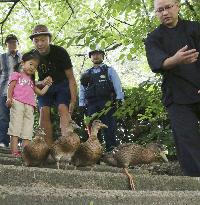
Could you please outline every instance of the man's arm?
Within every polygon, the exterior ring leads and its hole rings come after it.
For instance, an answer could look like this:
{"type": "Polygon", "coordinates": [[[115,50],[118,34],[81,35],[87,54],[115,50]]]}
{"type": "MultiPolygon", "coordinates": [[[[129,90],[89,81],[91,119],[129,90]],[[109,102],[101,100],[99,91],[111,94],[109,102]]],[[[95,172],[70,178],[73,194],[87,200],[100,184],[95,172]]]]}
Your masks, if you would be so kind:
{"type": "Polygon", "coordinates": [[[48,90],[50,86],[48,85],[46,85],[41,89],[35,86],[34,88],[34,92],[38,95],[44,95],[48,90]]]}
{"type": "Polygon", "coordinates": [[[117,73],[113,68],[109,67],[108,72],[109,77],[111,80],[113,84],[114,89],[116,94],[116,99],[124,100],[122,99],[124,99],[124,94],[122,90],[122,87],[120,79],[117,73]]]}
{"type": "Polygon", "coordinates": [[[43,89],[46,85],[51,86],[53,82],[52,78],[49,76],[44,79],[45,80],[40,81],[36,81],[35,84],[39,89],[43,89]]]}
{"type": "Polygon", "coordinates": [[[69,82],[69,86],[71,97],[71,99],[69,107],[69,112],[72,113],[76,102],[77,94],[77,86],[73,71],[73,69],[71,68],[66,70],[65,69],[65,73],[67,77],[69,82]]]}
{"type": "Polygon", "coordinates": [[[165,60],[170,57],[170,55],[164,51],[160,42],[158,38],[157,40],[157,35],[155,38],[155,36],[151,34],[150,33],[145,41],[145,47],[147,60],[150,67],[152,71],[152,72],[157,73],[163,73],[163,71],[164,71],[162,67],[165,60]]]}
{"type": "Polygon", "coordinates": [[[2,55],[0,55],[0,76],[2,73],[2,55]]]}
{"type": "Polygon", "coordinates": [[[6,103],[7,107],[11,108],[10,107],[12,106],[13,100],[12,101],[14,89],[16,85],[17,81],[16,80],[12,80],[14,81],[11,81],[8,87],[7,94],[7,99],[6,103]]]}
{"type": "Polygon", "coordinates": [[[80,83],[79,92],[79,106],[81,107],[85,107],[86,105],[86,103],[85,100],[86,102],[85,97],[85,90],[83,85],[81,84],[80,83]]]}
{"type": "Polygon", "coordinates": [[[187,45],[180,49],[172,56],[165,52],[159,40],[155,36],[149,35],[145,42],[145,46],[147,59],[150,66],[153,72],[157,73],[161,73],[167,70],[173,69],[176,65],[183,64],[188,64],[196,62],[199,54],[200,53],[195,50],[197,49],[192,49],[188,50],[188,46],[187,45]]]}
{"type": "Polygon", "coordinates": [[[85,96],[85,90],[84,86],[80,83],[79,90],[79,111],[83,119],[84,117],[84,115],[87,114],[87,106],[85,96]]]}

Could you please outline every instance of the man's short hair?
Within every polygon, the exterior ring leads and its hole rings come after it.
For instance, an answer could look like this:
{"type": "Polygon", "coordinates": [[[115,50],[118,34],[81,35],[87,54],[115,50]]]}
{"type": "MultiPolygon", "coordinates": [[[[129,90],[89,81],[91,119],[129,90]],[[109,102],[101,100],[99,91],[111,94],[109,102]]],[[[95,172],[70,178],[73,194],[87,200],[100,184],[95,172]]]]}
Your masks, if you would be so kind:
{"type": "MultiPolygon", "coordinates": [[[[180,0],[174,0],[175,3],[180,3],[180,0]]],[[[154,5],[155,0],[153,0],[152,3],[153,7],[154,5]]]]}
{"type": "Polygon", "coordinates": [[[13,34],[9,34],[5,39],[5,44],[9,42],[8,41],[12,40],[16,40],[18,43],[18,38],[13,34]]]}

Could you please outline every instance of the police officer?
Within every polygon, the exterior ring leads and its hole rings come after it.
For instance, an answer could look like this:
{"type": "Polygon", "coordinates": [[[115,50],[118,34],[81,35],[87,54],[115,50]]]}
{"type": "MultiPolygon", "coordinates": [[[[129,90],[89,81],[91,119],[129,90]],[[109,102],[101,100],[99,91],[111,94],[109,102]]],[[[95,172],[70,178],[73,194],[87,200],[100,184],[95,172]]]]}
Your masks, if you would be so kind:
{"type": "MultiPolygon", "coordinates": [[[[82,110],[86,110],[86,115],[89,116],[97,112],[101,112],[105,108],[105,104],[109,101],[115,102],[119,102],[123,101],[124,97],[122,90],[121,83],[118,75],[114,69],[110,67],[103,63],[104,58],[105,54],[103,50],[94,50],[89,52],[89,57],[93,63],[93,67],[87,70],[82,75],[80,80],[79,101],[79,105],[82,110]]],[[[116,140],[116,136],[115,136],[117,128],[115,119],[113,115],[115,110],[113,106],[107,113],[100,116],[101,121],[108,126],[108,129],[103,130],[104,139],[106,143],[106,150],[108,151],[112,150],[113,147],[117,145],[116,140]]]]}

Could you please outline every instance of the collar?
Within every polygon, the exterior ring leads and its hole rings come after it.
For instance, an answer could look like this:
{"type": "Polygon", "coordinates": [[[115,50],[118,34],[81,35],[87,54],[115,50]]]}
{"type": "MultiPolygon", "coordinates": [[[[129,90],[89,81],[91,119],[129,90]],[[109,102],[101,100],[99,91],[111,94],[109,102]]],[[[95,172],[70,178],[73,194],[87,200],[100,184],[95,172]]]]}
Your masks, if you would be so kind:
{"type": "Polygon", "coordinates": [[[7,54],[9,56],[10,56],[17,57],[15,56],[20,57],[20,54],[18,50],[17,50],[15,55],[13,56],[14,55],[10,53],[12,52],[8,51],[7,54]]]}
{"type": "Polygon", "coordinates": [[[97,68],[101,68],[106,64],[102,63],[97,66],[93,66],[92,68],[97,69],[97,68]]]}
{"type": "Polygon", "coordinates": [[[161,28],[171,29],[175,29],[181,25],[183,21],[180,17],[178,17],[178,21],[175,27],[172,28],[168,28],[168,27],[162,24],[161,23],[161,28]]]}

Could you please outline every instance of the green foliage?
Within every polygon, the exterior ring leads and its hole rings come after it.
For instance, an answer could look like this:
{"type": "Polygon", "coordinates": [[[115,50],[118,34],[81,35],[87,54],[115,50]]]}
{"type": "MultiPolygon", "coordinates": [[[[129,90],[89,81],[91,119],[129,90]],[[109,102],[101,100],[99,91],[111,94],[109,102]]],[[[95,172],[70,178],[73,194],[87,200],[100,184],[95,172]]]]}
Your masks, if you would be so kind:
{"type": "Polygon", "coordinates": [[[94,205],[94,203],[95,202],[91,201],[90,200],[89,205],[94,205]]]}
{"type": "MultiPolygon", "coordinates": [[[[28,38],[34,25],[38,23],[44,23],[48,25],[53,34],[55,43],[58,43],[67,47],[81,44],[83,48],[88,46],[92,48],[97,44],[101,45],[104,48],[109,48],[116,44],[121,44],[122,48],[128,45],[127,50],[131,50],[127,54],[128,60],[134,55],[143,53],[144,49],[143,44],[143,40],[146,36],[146,34],[154,28],[158,22],[154,19],[154,13],[152,5],[152,0],[136,0],[132,1],[120,0],[107,0],[81,1],[75,0],[70,2],[65,0],[55,1],[45,0],[41,1],[37,0],[33,1],[29,0],[21,0],[16,5],[3,26],[3,38],[8,33],[13,32],[20,36],[20,40],[29,47],[31,46],[31,42],[28,38]]],[[[184,18],[189,19],[199,20],[200,16],[198,12],[200,5],[199,1],[194,0],[190,1],[182,1],[181,14],[184,18]]],[[[0,3],[0,7],[2,12],[0,16],[2,22],[5,18],[13,3],[0,3]]]]}
{"type": "Polygon", "coordinates": [[[125,90],[126,96],[125,102],[124,102],[122,107],[118,108],[117,112],[115,114],[118,119],[119,123],[119,127],[121,127],[118,131],[118,135],[120,142],[136,142],[140,144],[144,144],[148,143],[152,141],[159,141],[167,146],[169,150],[169,155],[174,155],[175,153],[173,140],[168,117],[166,112],[161,102],[160,79],[154,82],[147,81],[143,83],[138,87],[135,87],[125,90]]]}

